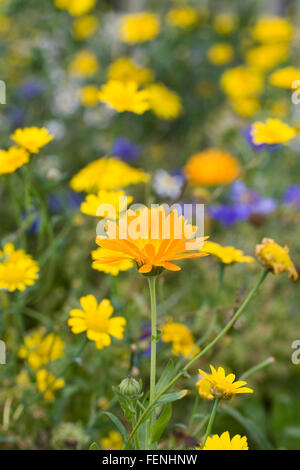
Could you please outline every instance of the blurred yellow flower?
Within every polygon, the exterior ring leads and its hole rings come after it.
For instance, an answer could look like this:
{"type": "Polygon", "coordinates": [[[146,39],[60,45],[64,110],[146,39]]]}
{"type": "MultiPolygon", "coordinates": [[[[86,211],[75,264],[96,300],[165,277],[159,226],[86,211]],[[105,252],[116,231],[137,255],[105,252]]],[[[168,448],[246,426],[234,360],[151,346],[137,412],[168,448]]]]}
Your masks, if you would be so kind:
{"type": "Polygon", "coordinates": [[[138,82],[132,81],[124,82],[115,80],[111,80],[102,86],[98,95],[99,100],[106,103],[109,107],[121,112],[129,111],[138,114],[142,114],[149,109],[149,103],[148,99],[149,93],[145,90],[138,90],[138,82]]]}
{"type": "Polygon", "coordinates": [[[199,373],[204,376],[204,378],[208,380],[210,384],[210,391],[213,396],[220,399],[229,400],[233,398],[236,394],[253,393],[253,390],[247,387],[243,387],[248,383],[244,381],[238,381],[234,382],[236,376],[232,373],[226,375],[223,367],[218,367],[217,371],[211,364],[210,366],[211,374],[207,374],[204,370],[199,369],[199,373]]]}
{"type": "Polygon", "coordinates": [[[222,263],[226,264],[241,263],[245,263],[253,262],[254,258],[250,256],[245,256],[242,250],[237,249],[231,246],[221,246],[220,244],[210,241],[205,242],[203,248],[199,251],[203,251],[214,256],[219,259],[222,263]]]}
{"type": "Polygon", "coordinates": [[[135,63],[132,59],[125,57],[120,57],[110,64],[108,71],[108,76],[109,80],[115,80],[123,82],[128,81],[134,81],[140,85],[151,82],[154,77],[154,72],[147,68],[141,67],[135,63]]]}
{"type": "Polygon", "coordinates": [[[200,347],[195,347],[195,340],[192,334],[188,328],[183,324],[171,321],[162,326],[162,333],[161,338],[163,342],[172,342],[172,352],[176,357],[180,354],[185,357],[189,356],[192,357],[196,355],[200,351],[200,347]]]}
{"type": "Polygon", "coordinates": [[[263,238],[262,242],[256,246],[255,254],[257,258],[263,266],[270,270],[276,275],[280,274],[284,272],[288,272],[288,277],[293,279],[295,281],[299,278],[298,273],[289,255],[289,248],[286,246],[283,247],[276,243],[273,239],[267,238],[263,238]]]}
{"type": "Polygon", "coordinates": [[[253,28],[252,31],[252,35],[255,40],[262,43],[273,43],[286,42],[291,40],[293,36],[293,27],[290,21],[286,18],[274,16],[265,16],[260,18],[253,28]]]}
{"type": "Polygon", "coordinates": [[[70,183],[71,188],[75,191],[80,192],[82,191],[89,192],[97,191],[102,189],[111,190],[119,189],[134,184],[149,182],[149,175],[143,171],[132,167],[126,163],[115,158],[111,158],[103,157],[92,162],[77,173],[72,179],[70,183]]]}
{"type": "Polygon", "coordinates": [[[230,13],[223,13],[216,16],[213,21],[213,26],[216,32],[221,35],[227,35],[233,32],[237,27],[237,18],[234,14],[230,13]]]}
{"type": "Polygon", "coordinates": [[[7,289],[11,292],[18,290],[23,291],[28,286],[33,285],[38,278],[39,267],[37,262],[33,260],[31,256],[29,255],[22,249],[16,250],[12,243],[7,243],[4,247],[2,251],[0,249],[0,289],[7,289]]]}
{"type": "Polygon", "coordinates": [[[252,117],[260,108],[260,104],[258,100],[254,97],[240,97],[236,99],[232,99],[231,104],[236,113],[243,117],[252,117]]]}
{"type": "Polygon", "coordinates": [[[248,450],[248,444],[246,436],[236,435],[231,439],[228,430],[219,437],[217,434],[207,437],[203,450],[229,450],[233,451],[242,450],[248,450]]]}
{"type": "Polygon", "coordinates": [[[159,16],[154,13],[143,11],[145,12],[131,13],[133,14],[124,15],[121,20],[120,30],[120,34],[121,40],[127,43],[133,44],[135,43],[148,41],[154,39],[158,34],[160,30],[160,21],[159,16]]]}
{"type": "Polygon", "coordinates": [[[110,191],[102,189],[103,190],[99,190],[97,194],[88,194],[84,202],[82,202],[80,209],[82,213],[98,217],[107,217],[111,219],[115,219],[118,218],[120,213],[127,209],[127,205],[131,203],[134,197],[130,196],[127,196],[123,190],[115,191],[110,191]]]}
{"type": "Polygon", "coordinates": [[[110,431],[107,437],[105,437],[101,438],[101,446],[103,449],[110,450],[122,450],[124,445],[124,442],[122,436],[118,432],[114,431],[110,431]]]}
{"type": "Polygon", "coordinates": [[[233,68],[226,70],[223,74],[221,78],[221,86],[224,91],[230,98],[235,99],[243,97],[257,95],[261,93],[263,89],[263,81],[262,77],[260,73],[248,67],[244,66],[238,66],[233,68]]]}
{"type": "Polygon", "coordinates": [[[100,247],[95,250],[93,250],[91,254],[94,261],[92,264],[92,268],[101,272],[115,276],[116,276],[122,271],[126,271],[134,267],[134,264],[132,260],[127,260],[127,259],[116,261],[109,263],[101,263],[97,261],[100,259],[107,258],[111,258],[111,251],[100,247]]]}
{"type": "Polygon", "coordinates": [[[233,59],[234,55],[234,51],[231,45],[227,43],[219,43],[212,45],[208,50],[207,54],[209,62],[210,62],[215,65],[223,65],[228,63],[233,59]]]}
{"type": "Polygon", "coordinates": [[[93,85],[87,85],[79,89],[79,97],[81,102],[83,106],[87,107],[91,107],[95,106],[99,103],[99,99],[98,97],[99,91],[98,87],[97,87],[93,85]]]}
{"type": "Polygon", "coordinates": [[[173,91],[169,90],[165,85],[158,83],[148,85],[147,90],[149,94],[149,101],[151,110],[159,117],[163,119],[176,119],[181,113],[183,108],[181,102],[179,95],[173,91]]]}
{"type": "Polygon", "coordinates": [[[75,76],[80,78],[89,77],[93,76],[99,69],[99,63],[96,56],[90,51],[86,49],[78,52],[73,60],[70,64],[69,69],[71,74],[75,76]]]}
{"type": "Polygon", "coordinates": [[[293,82],[297,80],[300,80],[300,71],[299,67],[298,69],[292,66],[289,66],[284,68],[280,69],[277,70],[270,75],[269,80],[272,85],[275,86],[282,88],[291,89],[292,87],[293,82]]]}
{"type": "Polygon", "coordinates": [[[111,318],[114,310],[113,307],[108,299],[103,299],[98,306],[96,298],[92,295],[88,295],[80,298],[82,309],[74,309],[70,311],[70,319],[68,320],[68,324],[74,334],[79,334],[86,331],[88,339],[93,341],[96,343],[96,347],[100,350],[111,344],[111,336],[121,340],[124,335],[124,327],[126,323],[126,319],[120,316],[111,318]]]}
{"type": "Polygon", "coordinates": [[[207,400],[213,400],[214,398],[210,391],[211,386],[209,380],[208,381],[206,377],[200,376],[200,378],[196,384],[197,389],[199,394],[202,399],[207,400]]]}
{"type": "Polygon", "coordinates": [[[97,31],[99,26],[99,22],[97,18],[95,16],[91,15],[87,15],[74,20],[73,25],[72,27],[75,38],[82,40],[86,39],[93,35],[97,31]]]}
{"type": "Polygon", "coordinates": [[[55,397],[54,392],[64,387],[65,381],[61,378],[56,379],[54,375],[45,369],[41,369],[37,372],[36,377],[37,383],[37,387],[40,392],[44,392],[44,397],[45,401],[53,401],[55,397]]]}
{"type": "Polygon", "coordinates": [[[201,185],[212,186],[220,184],[229,184],[236,179],[240,171],[240,166],[236,158],[227,152],[222,150],[214,149],[208,149],[204,151],[196,153],[190,157],[184,169],[185,174],[189,183],[196,185],[201,185]]]}
{"type": "Polygon", "coordinates": [[[0,150],[0,175],[12,173],[19,168],[25,164],[29,161],[29,153],[23,148],[15,146],[11,146],[8,150],[0,150]]]}
{"type": "Polygon", "coordinates": [[[37,370],[51,362],[63,357],[63,353],[65,346],[64,341],[58,336],[53,333],[50,333],[45,336],[42,331],[34,331],[33,333],[25,337],[24,341],[24,345],[20,347],[18,353],[19,357],[23,359],[27,359],[28,363],[32,369],[37,370]]]}
{"type": "Polygon", "coordinates": [[[288,142],[296,136],[296,130],[278,119],[269,118],[264,122],[253,122],[251,129],[251,133],[253,140],[254,144],[258,145],[262,144],[273,145],[273,144],[286,143],[288,142]]]}
{"type": "Polygon", "coordinates": [[[59,9],[65,9],[73,16],[80,16],[85,14],[92,10],[96,4],[96,0],[54,0],[55,6],[59,9]]]}
{"type": "Polygon", "coordinates": [[[167,22],[172,25],[185,29],[189,28],[193,26],[197,23],[198,19],[198,14],[196,9],[191,7],[176,7],[169,10],[166,16],[167,22]]]}
{"type": "Polygon", "coordinates": [[[255,68],[263,72],[268,71],[287,59],[289,50],[286,44],[266,44],[249,49],[246,54],[246,59],[249,65],[255,69],[255,68]]]}
{"type": "Polygon", "coordinates": [[[31,153],[38,153],[39,150],[50,142],[54,137],[54,136],[50,134],[46,128],[30,127],[21,129],[21,128],[16,129],[14,133],[9,137],[13,140],[19,145],[27,150],[31,153]]]}

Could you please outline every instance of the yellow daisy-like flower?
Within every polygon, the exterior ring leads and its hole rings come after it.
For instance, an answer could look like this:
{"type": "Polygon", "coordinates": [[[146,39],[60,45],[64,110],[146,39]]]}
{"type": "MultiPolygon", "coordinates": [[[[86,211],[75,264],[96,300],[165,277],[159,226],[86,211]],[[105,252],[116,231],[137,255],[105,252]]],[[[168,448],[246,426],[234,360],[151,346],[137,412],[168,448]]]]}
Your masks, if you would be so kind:
{"type": "Polygon", "coordinates": [[[242,250],[237,249],[231,246],[221,246],[220,244],[210,241],[205,242],[203,247],[200,251],[204,251],[209,254],[213,255],[218,258],[221,262],[225,264],[242,263],[247,262],[245,263],[253,262],[254,258],[250,256],[245,256],[242,250]]]}
{"type": "Polygon", "coordinates": [[[147,91],[149,94],[149,101],[151,110],[159,117],[163,119],[175,119],[181,114],[182,110],[182,104],[179,95],[173,91],[169,89],[164,85],[159,83],[155,83],[147,87],[147,91]]]}
{"type": "Polygon", "coordinates": [[[260,104],[258,100],[254,97],[243,97],[232,100],[231,104],[236,113],[237,113],[241,116],[248,118],[253,116],[260,108],[260,104]]]}
{"type": "Polygon", "coordinates": [[[170,25],[185,29],[190,28],[196,24],[198,20],[198,15],[197,10],[191,7],[178,7],[170,9],[167,14],[166,19],[170,25]]]}
{"type": "Polygon", "coordinates": [[[31,127],[21,129],[21,128],[16,129],[14,133],[9,137],[13,140],[19,145],[31,153],[38,153],[39,150],[50,142],[54,137],[53,135],[49,134],[48,130],[45,128],[31,127]]]}
{"type": "Polygon", "coordinates": [[[24,341],[24,345],[20,347],[18,353],[19,357],[23,359],[27,359],[28,363],[32,369],[37,370],[51,362],[63,357],[63,353],[65,346],[64,341],[58,336],[53,333],[50,333],[45,336],[42,331],[36,331],[31,334],[25,337],[24,341]]]}
{"type": "Polygon", "coordinates": [[[92,85],[87,85],[79,89],[79,98],[81,102],[82,105],[86,107],[92,107],[96,106],[99,102],[98,96],[99,92],[99,90],[96,86],[92,85]]]}
{"type": "Polygon", "coordinates": [[[44,397],[45,401],[53,401],[55,397],[54,392],[64,387],[65,383],[64,379],[60,378],[56,379],[54,375],[45,369],[42,369],[37,372],[36,377],[37,383],[37,387],[40,392],[44,392],[44,397]]]}
{"type": "Polygon", "coordinates": [[[95,250],[93,250],[91,254],[94,261],[92,264],[92,268],[101,272],[115,276],[116,276],[122,271],[126,271],[134,267],[134,264],[132,260],[118,260],[114,262],[108,263],[101,263],[97,261],[100,259],[107,258],[111,258],[111,251],[100,247],[95,250]]]}
{"type": "Polygon", "coordinates": [[[248,450],[248,444],[246,436],[236,435],[231,439],[228,430],[220,436],[215,434],[211,436],[207,437],[203,450],[229,450],[233,451],[240,450],[248,450]]]}
{"type": "Polygon", "coordinates": [[[200,347],[195,347],[195,340],[192,334],[188,328],[182,324],[171,321],[162,326],[162,333],[161,338],[163,342],[172,342],[172,352],[176,357],[180,354],[185,357],[188,356],[194,357],[200,350],[200,347]]]}
{"type": "Polygon", "coordinates": [[[25,164],[29,161],[29,153],[23,148],[15,146],[11,146],[8,150],[0,150],[0,175],[13,173],[16,170],[25,164]]]}
{"type": "Polygon", "coordinates": [[[112,63],[109,67],[108,72],[108,76],[109,80],[114,80],[124,82],[130,81],[134,81],[140,85],[151,82],[154,77],[154,72],[147,68],[141,67],[138,65],[131,59],[127,57],[120,57],[112,63]]]}
{"type": "Polygon", "coordinates": [[[270,145],[282,143],[286,143],[295,137],[297,133],[296,129],[293,128],[278,119],[269,118],[264,122],[253,122],[251,129],[251,133],[253,140],[254,144],[258,145],[261,144],[266,144],[270,145]]]}
{"type": "Polygon", "coordinates": [[[86,49],[79,52],[77,54],[73,60],[70,65],[70,73],[75,76],[80,78],[89,77],[93,76],[99,69],[99,63],[97,57],[90,51],[86,49]]]}
{"type": "Polygon", "coordinates": [[[234,51],[231,45],[227,43],[217,43],[219,44],[215,44],[209,48],[207,54],[209,62],[215,65],[223,65],[228,63],[233,59],[234,55],[234,51]]]}
{"type": "Polygon", "coordinates": [[[79,299],[83,310],[77,309],[71,310],[70,315],[71,318],[68,320],[68,324],[75,335],[86,331],[88,340],[95,341],[97,349],[101,350],[105,347],[111,345],[111,336],[121,340],[124,335],[124,327],[126,323],[126,319],[122,316],[110,318],[114,311],[113,307],[108,299],[101,300],[99,306],[96,299],[92,294],[79,299]]]}
{"type": "Polygon", "coordinates": [[[237,25],[237,17],[234,15],[230,13],[221,13],[215,17],[213,22],[213,26],[216,32],[221,35],[227,35],[231,33],[236,29],[237,25]]]}
{"type": "Polygon", "coordinates": [[[3,251],[0,251],[0,289],[7,289],[11,292],[18,290],[23,291],[28,286],[33,285],[38,278],[39,267],[36,261],[22,249],[15,250],[13,243],[9,243],[4,246],[3,251]]]}
{"type": "Polygon", "coordinates": [[[70,15],[75,16],[80,16],[85,14],[92,10],[96,4],[96,0],[54,0],[55,6],[59,9],[66,9],[69,13],[70,15]]]}
{"type": "Polygon", "coordinates": [[[122,450],[124,445],[124,442],[122,436],[118,432],[114,431],[110,431],[107,437],[103,437],[100,442],[101,442],[101,446],[103,449],[110,450],[122,450]]]}
{"type": "Polygon", "coordinates": [[[103,189],[108,190],[114,190],[132,185],[132,184],[145,183],[149,181],[149,175],[143,171],[132,167],[126,163],[115,158],[111,158],[103,157],[92,162],[77,173],[71,180],[70,185],[73,190],[79,192],[83,191],[88,192],[98,191],[103,189]]]}
{"type": "Polygon", "coordinates": [[[198,392],[201,398],[205,400],[213,400],[214,398],[210,390],[211,386],[209,380],[202,376],[200,376],[200,378],[196,385],[198,392]]]}
{"type": "Polygon", "coordinates": [[[286,44],[268,44],[255,47],[247,51],[246,56],[247,61],[250,66],[264,72],[268,71],[287,59],[289,51],[286,44]]]}
{"type": "Polygon", "coordinates": [[[117,219],[120,213],[127,209],[127,205],[131,203],[134,197],[130,196],[127,196],[123,190],[117,191],[113,191],[101,190],[96,194],[88,194],[84,202],[82,203],[80,208],[81,212],[85,214],[103,218],[103,217],[107,217],[111,219],[117,219]]]}
{"type": "Polygon", "coordinates": [[[276,243],[273,239],[267,238],[263,238],[262,242],[256,246],[255,252],[256,256],[263,266],[267,268],[271,271],[276,275],[280,274],[284,272],[288,272],[288,277],[293,279],[295,281],[299,278],[298,273],[289,255],[289,248],[286,246],[283,247],[276,243]]]}
{"type": "Polygon", "coordinates": [[[227,152],[222,150],[214,149],[209,149],[202,152],[197,153],[191,156],[184,169],[188,182],[194,185],[199,185],[212,186],[220,184],[230,184],[237,178],[240,171],[240,166],[236,158],[227,152]]]}
{"type": "Polygon", "coordinates": [[[155,14],[147,11],[125,15],[121,18],[120,34],[121,40],[127,43],[132,44],[148,41],[154,39],[158,34],[160,30],[160,21],[159,16],[155,14]]]}
{"type": "Polygon", "coordinates": [[[232,99],[236,99],[248,96],[254,96],[258,95],[262,92],[263,88],[263,80],[261,75],[258,71],[254,70],[249,67],[245,66],[238,66],[233,68],[226,70],[223,74],[221,78],[221,86],[225,93],[232,99]]]}
{"type": "Polygon", "coordinates": [[[279,88],[291,89],[294,81],[300,80],[300,71],[299,67],[298,69],[292,66],[288,66],[290,67],[285,67],[281,69],[279,69],[272,73],[269,78],[270,83],[274,86],[281,87],[279,88]]]}
{"type": "Polygon", "coordinates": [[[229,400],[233,398],[236,394],[253,393],[253,390],[247,387],[243,387],[248,383],[244,381],[240,381],[234,382],[235,378],[235,374],[231,373],[226,376],[224,368],[219,366],[217,370],[210,364],[211,374],[207,374],[204,370],[199,369],[198,372],[205,377],[204,378],[208,380],[210,384],[210,391],[213,396],[220,399],[229,400]]]}
{"type": "Polygon", "coordinates": [[[291,40],[293,36],[293,26],[288,19],[282,17],[272,16],[266,16],[259,19],[252,31],[252,35],[255,40],[262,43],[273,43],[286,42],[291,40]]]}
{"type": "Polygon", "coordinates": [[[138,90],[139,86],[137,82],[133,81],[124,82],[115,80],[111,80],[102,86],[98,95],[98,99],[119,112],[123,112],[128,111],[137,114],[142,114],[149,109],[149,103],[148,99],[149,93],[145,90],[138,90]]]}
{"type": "Polygon", "coordinates": [[[75,20],[74,21],[72,29],[73,29],[73,33],[76,39],[83,40],[84,40],[95,34],[99,26],[99,22],[97,18],[95,16],[91,15],[87,15],[82,17],[75,20]]]}

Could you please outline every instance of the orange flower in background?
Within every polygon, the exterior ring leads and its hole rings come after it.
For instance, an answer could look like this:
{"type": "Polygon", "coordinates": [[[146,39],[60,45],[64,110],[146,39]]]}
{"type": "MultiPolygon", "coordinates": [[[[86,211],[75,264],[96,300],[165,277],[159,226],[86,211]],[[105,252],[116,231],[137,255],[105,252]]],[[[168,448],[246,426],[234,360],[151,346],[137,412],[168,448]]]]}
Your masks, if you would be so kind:
{"type": "Polygon", "coordinates": [[[202,246],[204,238],[196,237],[191,241],[195,234],[197,228],[187,223],[183,216],[179,216],[176,209],[167,214],[163,206],[153,208],[149,208],[145,207],[138,212],[129,209],[126,213],[118,222],[108,221],[105,228],[106,235],[97,236],[96,243],[100,246],[107,249],[106,256],[98,259],[93,263],[112,263],[122,260],[134,260],[137,264],[139,272],[145,274],[158,274],[164,269],[172,271],[177,271],[181,269],[179,266],[171,262],[189,258],[195,258],[206,256],[207,253],[191,252],[192,249],[197,250],[196,245],[202,246]],[[188,248],[188,243],[192,244],[192,248],[188,248]]]}
{"type": "Polygon", "coordinates": [[[188,161],[184,169],[188,182],[195,185],[201,185],[212,186],[220,184],[231,184],[238,176],[241,169],[239,163],[236,158],[229,153],[228,152],[216,149],[209,149],[192,155],[188,161]]]}

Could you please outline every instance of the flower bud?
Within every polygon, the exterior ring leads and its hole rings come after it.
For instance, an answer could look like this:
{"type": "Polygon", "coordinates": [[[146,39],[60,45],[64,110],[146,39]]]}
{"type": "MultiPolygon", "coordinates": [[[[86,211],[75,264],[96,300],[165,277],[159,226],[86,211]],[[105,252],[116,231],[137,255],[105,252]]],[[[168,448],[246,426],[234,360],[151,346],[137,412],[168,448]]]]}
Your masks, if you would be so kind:
{"type": "Polygon", "coordinates": [[[129,376],[127,378],[123,379],[119,386],[120,392],[128,397],[132,398],[140,394],[141,392],[141,386],[139,382],[135,379],[129,376]]]}

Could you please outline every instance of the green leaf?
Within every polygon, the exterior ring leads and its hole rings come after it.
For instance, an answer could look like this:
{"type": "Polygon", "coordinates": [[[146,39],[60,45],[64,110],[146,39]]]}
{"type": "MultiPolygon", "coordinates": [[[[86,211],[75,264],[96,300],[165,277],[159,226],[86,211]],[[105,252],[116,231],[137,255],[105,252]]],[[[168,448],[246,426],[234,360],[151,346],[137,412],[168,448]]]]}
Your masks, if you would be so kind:
{"type": "Polygon", "coordinates": [[[223,405],[222,409],[231,416],[243,426],[252,438],[259,446],[261,449],[268,450],[272,450],[273,448],[269,441],[265,437],[259,428],[253,422],[246,418],[239,412],[235,409],[223,405]]]}
{"type": "Polygon", "coordinates": [[[125,428],[121,421],[113,414],[107,411],[100,413],[108,416],[115,425],[122,436],[124,441],[125,444],[127,440],[126,428],[125,430],[125,428]]]}
{"type": "Polygon", "coordinates": [[[176,371],[174,364],[172,360],[169,360],[168,364],[167,365],[163,371],[156,385],[155,391],[155,395],[158,395],[172,379],[175,375],[176,371]]]}
{"type": "Polygon", "coordinates": [[[188,390],[183,390],[179,392],[173,392],[165,394],[161,397],[159,399],[156,403],[155,406],[159,406],[159,405],[168,403],[179,400],[185,397],[189,392],[188,390]]]}
{"type": "Polygon", "coordinates": [[[94,442],[89,446],[89,450],[100,450],[100,448],[96,442],[94,442]]]}
{"type": "Polygon", "coordinates": [[[152,443],[154,443],[158,441],[163,433],[164,430],[170,419],[172,415],[172,406],[169,402],[164,408],[162,412],[152,428],[152,443]]]}

